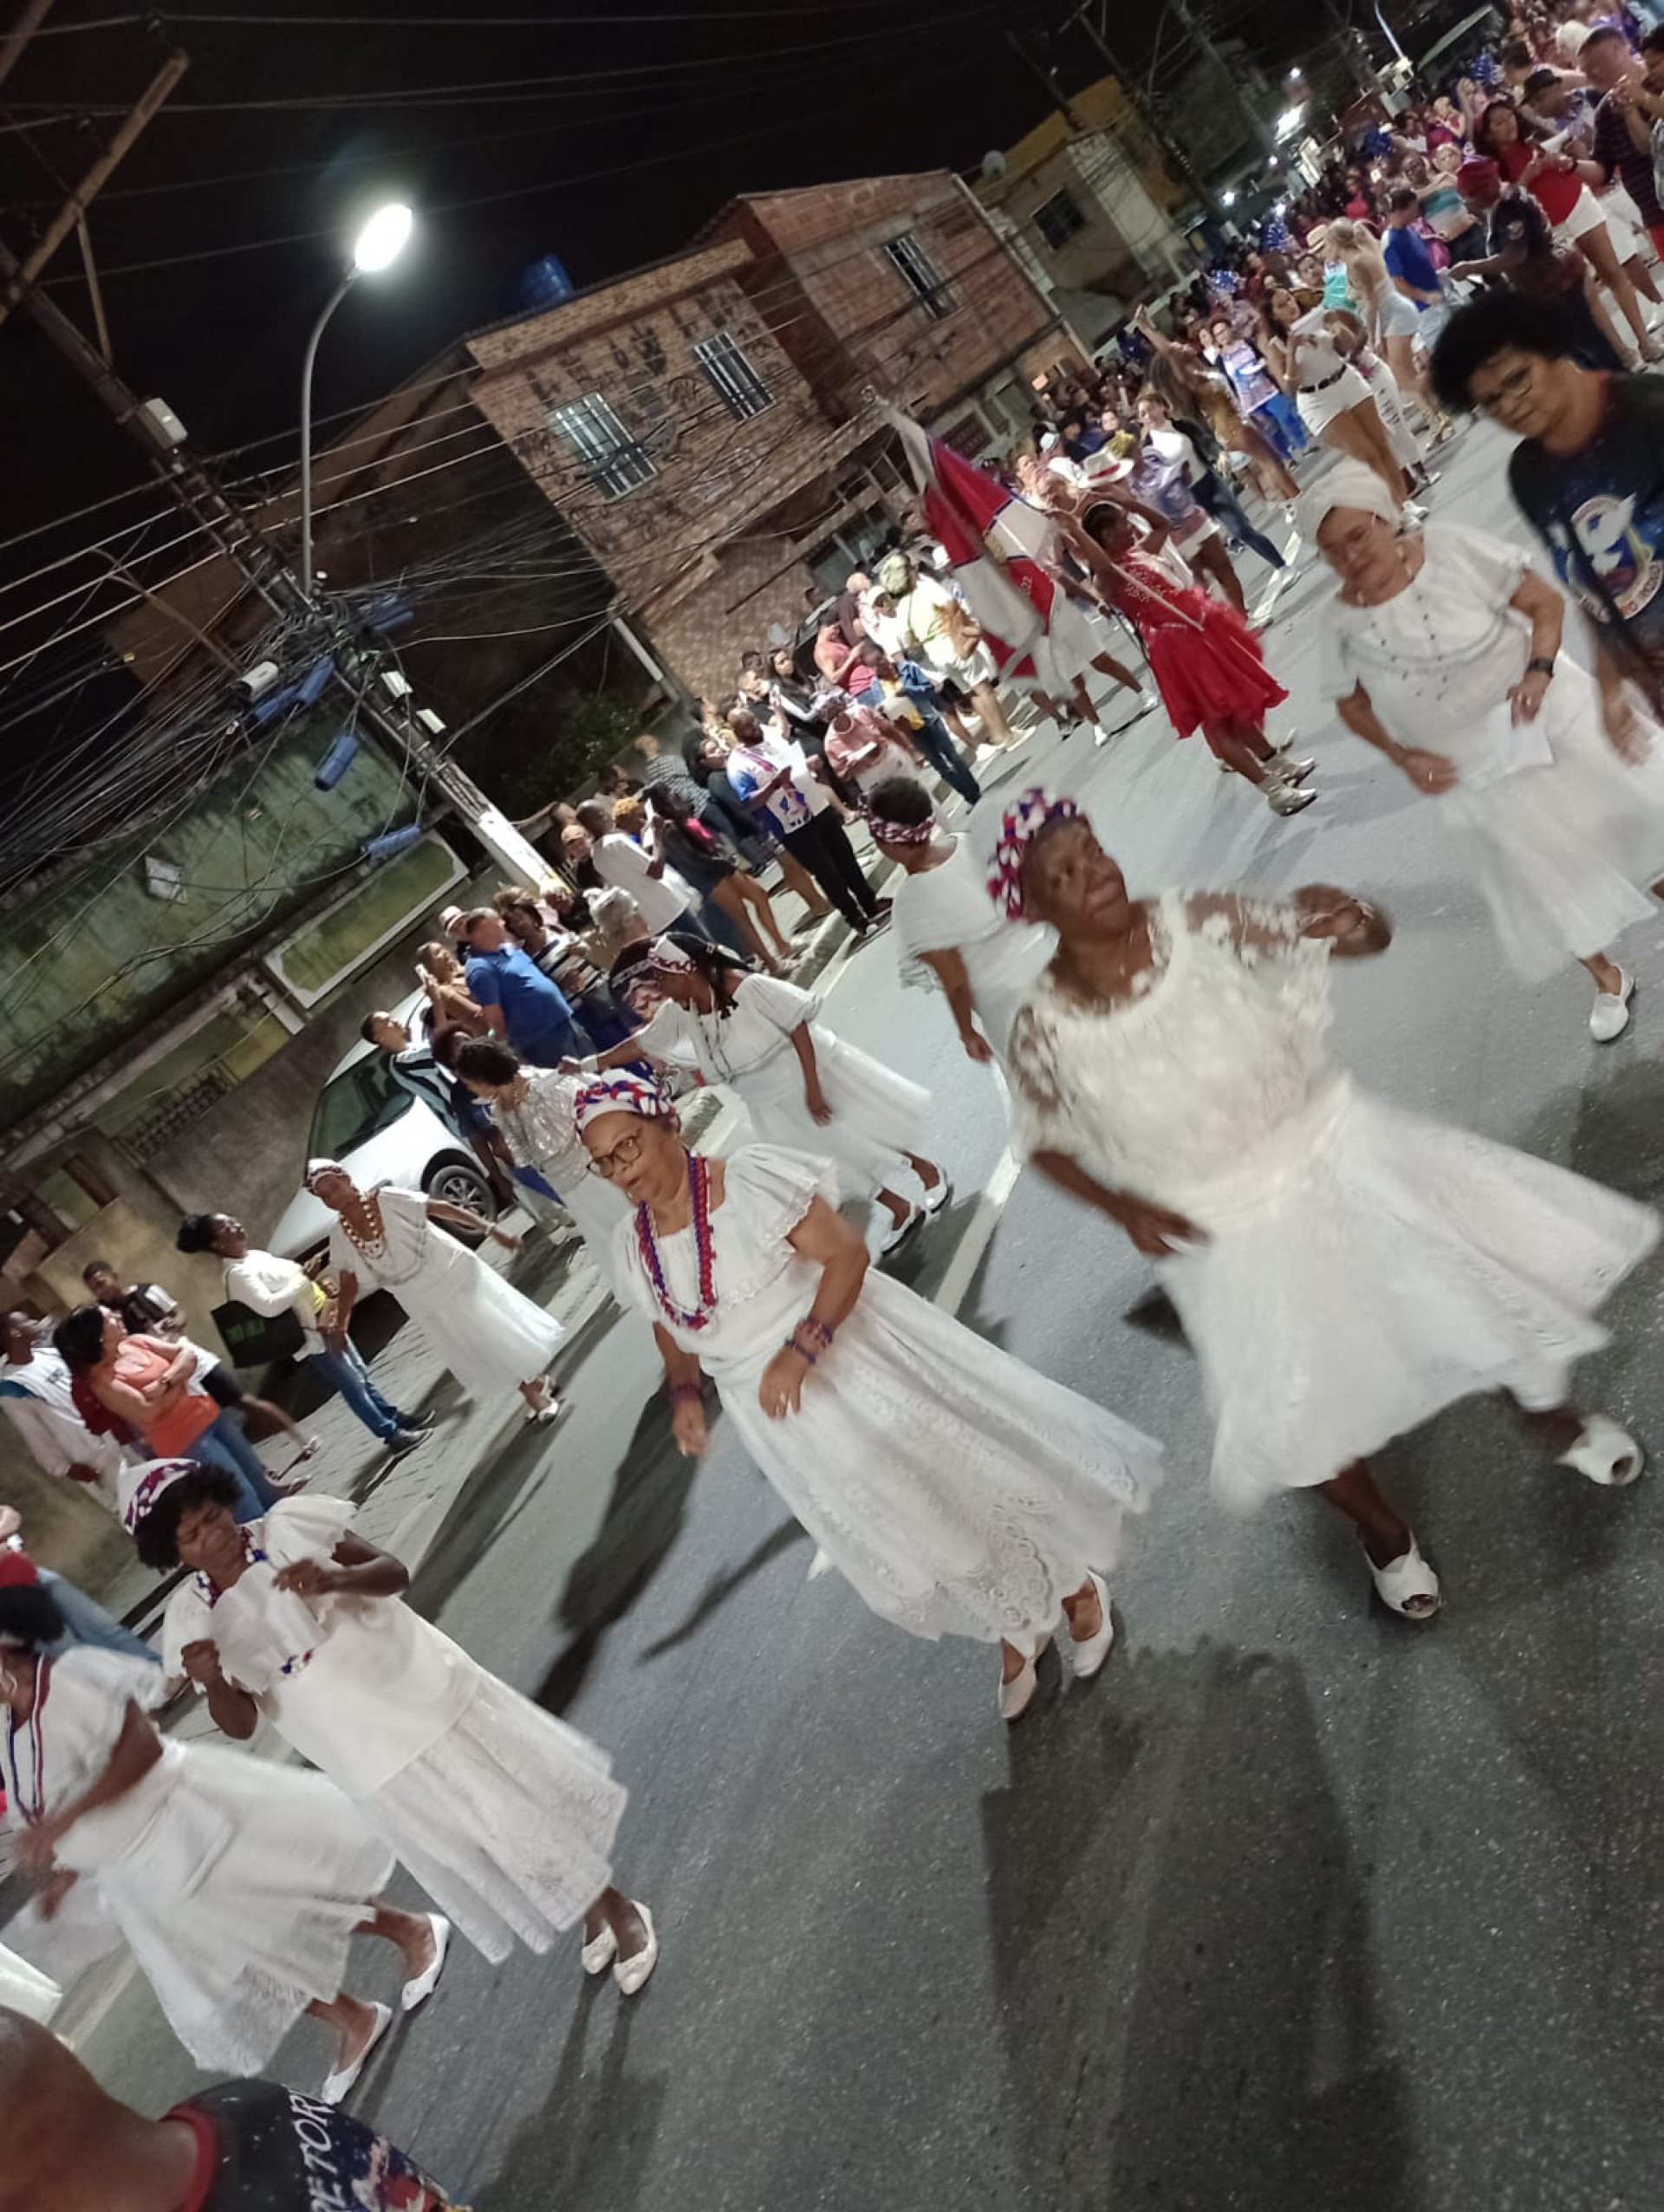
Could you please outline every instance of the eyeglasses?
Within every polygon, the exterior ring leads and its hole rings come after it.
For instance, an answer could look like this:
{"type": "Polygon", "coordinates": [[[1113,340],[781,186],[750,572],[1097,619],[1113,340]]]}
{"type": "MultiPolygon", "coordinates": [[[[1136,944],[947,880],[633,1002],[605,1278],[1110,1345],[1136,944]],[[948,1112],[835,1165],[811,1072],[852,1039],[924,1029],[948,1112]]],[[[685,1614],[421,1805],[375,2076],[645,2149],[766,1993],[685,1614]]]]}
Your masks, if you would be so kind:
{"type": "Polygon", "coordinates": [[[592,1156],[588,1163],[588,1173],[609,1181],[614,1180],[621,1170],[634,1165],[640,1159],[645,1139],[645,1130],[636,1129],[623,1135],[608,1155],[592,1156]]]}
{"type": "Polygon", "coordinates": [[[1471,394],[1479,411],[1489,415],[1498,414],[1512,405],[1524,400],[1531,393],[1536,368],[1534,361],[1521,363],[1499,375],[1495,389],[1486,395],[1471,394]]]}

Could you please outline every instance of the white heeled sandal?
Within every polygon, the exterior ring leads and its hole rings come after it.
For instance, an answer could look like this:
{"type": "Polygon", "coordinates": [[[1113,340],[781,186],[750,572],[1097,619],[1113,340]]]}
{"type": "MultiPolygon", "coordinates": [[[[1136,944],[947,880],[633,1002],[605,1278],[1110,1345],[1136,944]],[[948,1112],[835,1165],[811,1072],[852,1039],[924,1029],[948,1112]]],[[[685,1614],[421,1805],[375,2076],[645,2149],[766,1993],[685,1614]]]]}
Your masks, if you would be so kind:
{"type": "Polygon", "coordinates": [[[1102,1614],[1099,1629],[1089,1637],[1077,1638],[1071,1634],[1069,1647],[1075,1676],[1079,1681],[1089,1681],[1102,1669],[1112,1651],[1115,1636],[1109,1595],[1103,1580],[1094,1571],[1088,1576],[1095,1592],[1102,1614]]]}
{"type": "Polygon", "coordinates": [[[1645,1454],[1634,1439],[1609,1417],[1599,1414],[1589,1416],[1573,1446],[1556,1462],[1579,1473],[1599,1486],[1626,1487],[1637,1479],[1645,1467],[1645,1454]]]}
{"type": "Polygon", "coordinates": [[[1053,1639],[1048,1635],[1038,1639],[1017,1675],[1007,1680],[1002,1678],[998,1691],[998,1708],[1001,1718],[1009,1723],[1018,1720],[1029,1708],[1037,1688],[1037,1662],[1053,1639]]]}
{"type": "Polygon", "coordinates": [[[321,2101],[330,2107],[341,2105],[356,2085],[374,2051],[385,2036],[393,2019],[390,2007],[377,2002],[374,2006],[375,2021],[370,2038],[354,2062],[329,2074],[326,2079],[320,2093],[321,2101]]]}
{"type": "Polygon", "coordinates": [[[640,1900],[634,1900],[634,1907],[646,1929],[647,1940],[643,1949],[627,1958],[615,1960],[613,1969],[614,1981],[621,1993],[626,1996],[635,1994],[651,1977],[658,1962],[660,1948],[653,1919],[647,1905],[640,1900]]]}
{"type": "Polygon", "coordinates": [[[1382,1568],[1365,1555],[1375,1589],[1385,1604],[1395,1613],[1416,1623],[1432,1619],[1440,1608],[1442,1598],[1439,1578],[1420,1552],[1412,1532],[1409,1549],[1382,1568]]]}

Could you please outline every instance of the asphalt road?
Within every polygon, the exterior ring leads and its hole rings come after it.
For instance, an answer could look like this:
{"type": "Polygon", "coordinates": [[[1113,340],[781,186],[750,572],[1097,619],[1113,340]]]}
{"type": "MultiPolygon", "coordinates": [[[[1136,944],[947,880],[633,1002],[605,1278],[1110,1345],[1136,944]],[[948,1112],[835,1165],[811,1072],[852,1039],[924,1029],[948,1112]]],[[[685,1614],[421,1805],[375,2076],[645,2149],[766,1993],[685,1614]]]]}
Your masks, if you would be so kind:
{"type": "MultiPolygon", "coordinates": [[[[619,1873],[658,1908],[664,1961],[647,1994],[628,2004],[580,1977],[575,1946],[496,1972],[459,1953],[431,2006],[378,2057],[358,2104],[479,2212],[1009,2211],[1037,2207],[1212,2212],[1615,2212],[1664,2198],[1660,1481],[1611,1494],[1542,1464],[1498,1406],[1465,1404],[1382,1456],[1446,1577],[1446,1614],[1417,1631],[1374,1609],[1355,1547],[1315,1503],[1292,1498],[1244,1526],[1222,1520],[1205,1494],[1209,1426],[1186,1346],[1140,1307],[1152,1278],[1129,1246],[1028,1174],[1011,1179],[994,1083],[962,1059],[939,1005],[900,986],[882,940],[854,959],[832,992],[834,1025],[933,1088],[934,1142],[959,1195],[906,1268],[978,1330],[1167,1439],[1173,1474],[1118,1589],[1122,1648],[1096,1686],[1064,1691],[1054,1672],[1019,1728],[1000,1726],[986,1649],[914,1643],[871,1617],[834,1575],[807,1581],[810,1545],[722,1432],[697,1470],[671,1450],[645,1324],[600,1331],[571,1375],[577,1409],[547,1448],[523,1437],[478,1465],[419,1578],[419,1601],[490,1665],[608,1744],[632,1789],[619,1873]]],[[[1643,984],[1633,1035],[1604,1051],[1589,1043],[1582,972],[1527,992],[1504,967],[1475,896],[1451,874],[1435,810],[1318,711],[1310,690],[1327,584],[1308,566],[1285,595],[1266,644],[1319,760],[1320,804],[1285,824],[1152,717],[1107,751],[1037,739],[996,790],[1039,777],[1082,794],[1137,884],[1339,881],[1384,899],[1399,924],[1393,953],[1340,979],[1341,1049],[1376,1089],[1652,1197],[1664,1186],[1658,1114],[1664,927],[1626,940],[1643,984]]],[[[1656,1265],[1624,1290],[1585,1392],[1664,1449],[1656,1265]]],[[[85,2046],[116,2089],[157,2110],[194,2079],[140,1984],[124,1992],[85,2046]]],[[[1498,439],[1472,430],[1449,465],[1438,510],[1509,530],[1498,439]]],[[[322,2073],[321,2037],[303,2025],[280,2069],[302,2086],[322,2073]]],[[[359,1984],[390,1996],[389,1967],[367,1949],[359,1984]]]]}

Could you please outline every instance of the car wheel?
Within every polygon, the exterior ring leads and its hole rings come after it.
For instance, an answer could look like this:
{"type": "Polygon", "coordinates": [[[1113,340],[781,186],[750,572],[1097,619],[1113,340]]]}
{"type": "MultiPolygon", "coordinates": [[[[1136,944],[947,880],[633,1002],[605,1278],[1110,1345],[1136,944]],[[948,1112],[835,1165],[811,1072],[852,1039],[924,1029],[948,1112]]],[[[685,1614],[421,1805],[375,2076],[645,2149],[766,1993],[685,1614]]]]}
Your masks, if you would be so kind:
{"type": "MultiPolygon", "coordinates": [[[[500,1208],[484,1175],[477,1166],[458,1160],[443,1161],[431,1170],[424,1181],[424,1188],[429,1197],[473,1210],[488,1222],[495,1222],[500,1208]]],[[[481,1240],[468,1232],[449,1231],[471,1246],[481,1240]]]]}

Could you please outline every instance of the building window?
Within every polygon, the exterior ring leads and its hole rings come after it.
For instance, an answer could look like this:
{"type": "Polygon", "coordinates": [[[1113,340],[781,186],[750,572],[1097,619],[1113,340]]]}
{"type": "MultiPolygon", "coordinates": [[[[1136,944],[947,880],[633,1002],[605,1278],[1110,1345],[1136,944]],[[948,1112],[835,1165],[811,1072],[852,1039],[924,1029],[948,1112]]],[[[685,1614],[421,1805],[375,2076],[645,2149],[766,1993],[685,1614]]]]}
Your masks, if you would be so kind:
{"type": "Polygon", "coordinates": [[[549,425],[563,439],[594,482],[609,499],[616,499],[650,480],[656,474],[653,464],[639,442],[629,434],[606,399],[597,392],[550,410],[549,425]]]}
{"type": "Polygon", "coordinates": [[[883,253],[931,319],[940,319],[950,312],[953,303],[949,288],[913,234],[907,232],[885,244],[883,253]]]}
{"type": "Polygon", "coordinates": [[[1061,189],[1035,208],[1033,219],[1042,239],[1047,247],[1055,252],[1061,250],[1071,237],[1086,227],[1086,218],[1078,203],[1068,189],[1061,189]]]}
{"type": "Polygon", "coordinates": [[[700,367],[733,418],[743,420],[757,416],[773,404],[775,394],[757,373],[742,348],[728,333],[725,332],[695,344],[692,349],[700,367]]]}

